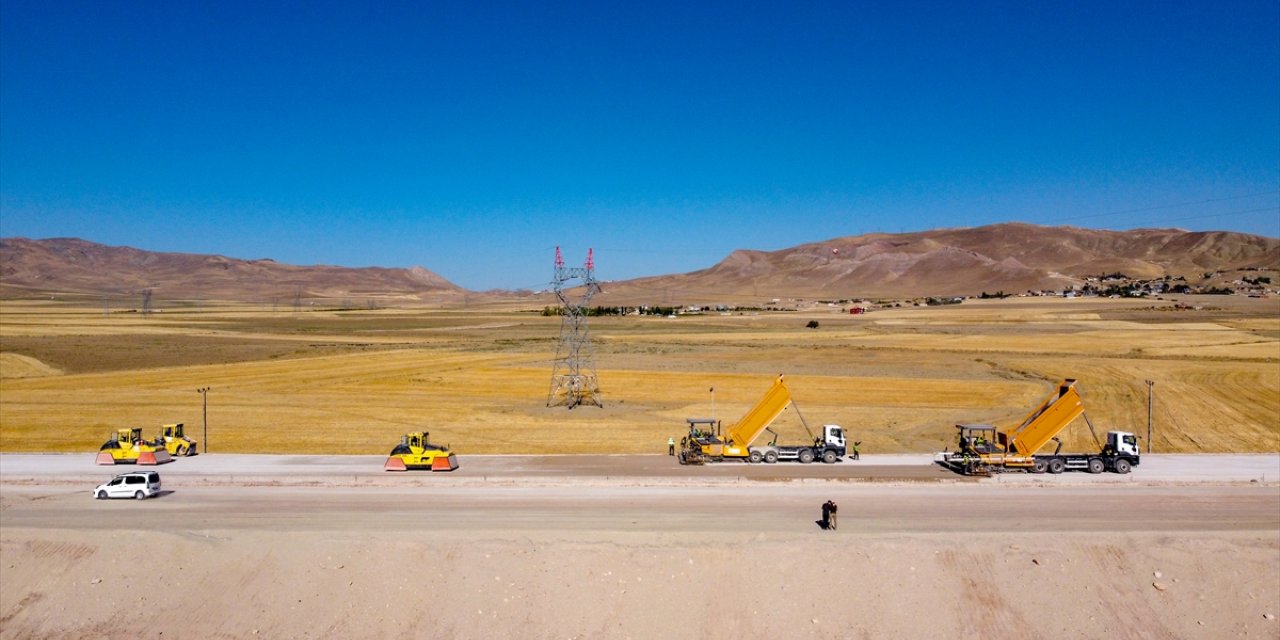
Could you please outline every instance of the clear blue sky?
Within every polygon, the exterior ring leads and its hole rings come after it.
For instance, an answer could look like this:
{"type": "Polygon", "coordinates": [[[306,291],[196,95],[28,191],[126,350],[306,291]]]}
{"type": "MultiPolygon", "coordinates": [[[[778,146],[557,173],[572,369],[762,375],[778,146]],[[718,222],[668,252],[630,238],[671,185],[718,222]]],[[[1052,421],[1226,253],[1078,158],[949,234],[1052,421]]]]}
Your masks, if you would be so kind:
{"type": "Polygon", "coordinates": [[[0,236],[72,237],[149,249],[352,266],[424,266],[469,289],[539,287],[550,281],[554,245],[575,265],[595,246],[598,278],[620,279],[706,268],[738,248],[772,250],[841,236],[1018,221],[1121,229],[1158,226],[1232,230],[1280,237],[1280,2],[1006,2],[671,2],[495,3],[96,1],[0,0],[0,236]]]}

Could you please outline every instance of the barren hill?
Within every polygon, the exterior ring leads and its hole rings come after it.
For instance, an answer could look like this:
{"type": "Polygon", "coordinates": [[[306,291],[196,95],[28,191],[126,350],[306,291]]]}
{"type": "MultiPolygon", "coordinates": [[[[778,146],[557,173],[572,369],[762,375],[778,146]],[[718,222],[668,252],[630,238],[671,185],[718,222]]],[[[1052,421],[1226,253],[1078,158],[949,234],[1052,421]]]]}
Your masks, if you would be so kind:
{"type": "MultiPolygon", "coordinates": [[[[1250,268],[1280,271],[1280,239],[1230,232],[1191,232],[1173,229],[1114,231],[1008,223],[971,228],[943,229],[912,233],[851,236],[774,251],[737,250],[711,268],[684,274],[608,282],[598,302],[605,304],[747,303],[774,297],[820,299],[973,295],[983,292],[1059,289],[1081,283],[1086,276],[1120,272],[1134,279],[1179,276],[1200,280],[1205,273],[1250,268]]],[[[421,301],[460,297],[468,292],[421,266],[410,269],[286,265],[269,259],[243,260],[219,256],[152,252],[73,239],[0,238],[0,295],[11,296],[39,292],[67,292],[93,295],[127,293],[149,288],[166,298],[253,300],[304,297],[421,301]]],[[[528,296],[527,292],[487,292],[487,297],[528,296]]]]}
{"type": "Polygon", "coordinates": [[[164,297],[239,300],[303,297],[347,298],[397,298],[422,299],[463,294],[464,290],[425,268],[351,268],[332,266],[297,266],[278,263],[271,259],[243,260],[214,255],[152,252],[126,247],[107,246],[78,239],[65,238],[41,240],[2,238],[0,242],[0,294],[11,296],[25,292],[44,291],[90,294],[115,294],[151,288],[164,297]]]}
{"type": "Polygon", "coordinates": [[[1115,231],[1009,223],[972,228],[945,229],[903,234],[870,234],[834,239],[771,252],[738,250],[711,268],[686,274],[639,279],[610,284],[606,289],[614,300],[658,296],[677,304],[692,298],[710,302],[785,296],[819,298],[972,295],[982,292],[1058,289],[1081,283],[1086,276],[1119,272],[1132,278],[1158,278],[1168,275],[1200,278],[1204,273],[1247,268],[1280,269],[1280,239],[1230,232],[1191,232],[1174,229],[1115,231]]]}

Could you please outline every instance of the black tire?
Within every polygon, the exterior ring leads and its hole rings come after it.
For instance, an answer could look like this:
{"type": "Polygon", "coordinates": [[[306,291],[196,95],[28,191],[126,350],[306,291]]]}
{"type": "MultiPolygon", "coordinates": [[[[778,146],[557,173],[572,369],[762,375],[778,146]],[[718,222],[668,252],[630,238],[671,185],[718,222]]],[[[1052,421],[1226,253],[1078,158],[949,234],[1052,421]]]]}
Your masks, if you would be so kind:
{"type": "Polygon", "coordinates": [[[806,464],[813,462],[814,458],[815,458],[814,453],[811,449],[802,449],[798,455],[799,462],[806,464]]]}
{"type": "Polygon", "coordinates": [[[1057,457],[1048,462],[1048,472],[1051,474],[1060,474],[1065,471],[1066,467],[1065,462],[1057,457]]]}
{"type": "Polygon", "coordinates": [[[1131,466],[1128,460],[1123,458],[1115,460],[1113,468],[1115,472],[1119,474],[1126,474],[1130,472],[1131,466]]]}
{"type": "Polygon", "coordinates": [[[1044,459],[1035,459],[1033,462],[1032,472],[1034,473],[1041,474],[1046,473],[1048,464],[1044,459]]]}
{"type": "Polygon", "coordinates": [[[99,490],[96,495],[96,499],[100,500],[104,500],[107,499],[107,494],[105,491],[99,490]]]}
{"type": "Polygon", "coordinates": [[[764,453],[764,462],[768,464],[776,463],[778,459],[778,455],[776,451],[771,451],[764,453]]]}
{"type": "Polygon", "coordinates": [[[185,446],[180,445],[176,448],[175,453],[176,456],[182,456],[186,455],[186,451],[187,451],[185,446]]]}
{"type": "Polygon", "coordinates": [[[827,450],[822,455],[822,461],[827,464],[832,464],[836,462],[840,457],[833,451],[827,450]]]}
{"type": "Polygon", "coordinates": [[[752,450],[749,452],[748,461],[750,463],[760,463],[763,459],[763,454],[758,450],[752,450]]]}
{"type": "Polygon", "coordinates": [[[1105,469],[1105,464],[1101,458],[1090,458],[1087,463],[1087,469],[1090,474],[1101,474],[1105,469]]]}
{"type": "Polygon", "coordinates": [[[136,492],[135,493],[134,498],[138,500],[142,500],[146,498],[146,494],[142,491],[138,491],[136,492]]]}

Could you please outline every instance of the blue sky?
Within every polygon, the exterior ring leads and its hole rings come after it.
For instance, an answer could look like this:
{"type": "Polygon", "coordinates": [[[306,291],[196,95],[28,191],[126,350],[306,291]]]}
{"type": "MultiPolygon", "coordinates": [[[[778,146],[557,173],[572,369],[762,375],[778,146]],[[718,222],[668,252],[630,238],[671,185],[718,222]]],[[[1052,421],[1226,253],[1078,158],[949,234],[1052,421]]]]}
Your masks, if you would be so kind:
{"type": "Polygon", "coordinates": [[[424,266],[469,289],[541,287],[550,280],[555,245],[576,265],[595,247],[598,278],[619,279],[705,269],[738,248],[770,250],[842,236],[1017,221],[1121,229],[1149,226],[1231,230],[1280,237],[1280,2],[902,2],[386,3],[0,1],[0,236],[69,237],[148,249],[351,266],[424,266]]]}

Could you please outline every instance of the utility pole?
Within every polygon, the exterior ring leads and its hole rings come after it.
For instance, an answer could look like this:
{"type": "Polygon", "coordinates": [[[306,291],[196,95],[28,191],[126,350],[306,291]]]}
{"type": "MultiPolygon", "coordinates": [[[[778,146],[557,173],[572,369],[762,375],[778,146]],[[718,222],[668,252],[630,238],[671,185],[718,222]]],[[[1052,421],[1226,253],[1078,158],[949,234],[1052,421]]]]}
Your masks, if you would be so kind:
{"type": "Polygon", "coordinates": [[[1152,453],[1153,425],[1153,387],[1155,382],[1149,379],[1145,381],[1148,387],[1148,421],[1147,454],[1152,453]]]}
{"type": "Polygon", "coordinates": [[[203,437],[204,453],[208,453],[208,442],[207,419],[207,392],[211,389],[208,387],[204,387],[197,390],[202,396],[203,437]]]}

